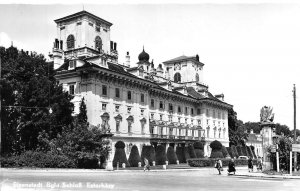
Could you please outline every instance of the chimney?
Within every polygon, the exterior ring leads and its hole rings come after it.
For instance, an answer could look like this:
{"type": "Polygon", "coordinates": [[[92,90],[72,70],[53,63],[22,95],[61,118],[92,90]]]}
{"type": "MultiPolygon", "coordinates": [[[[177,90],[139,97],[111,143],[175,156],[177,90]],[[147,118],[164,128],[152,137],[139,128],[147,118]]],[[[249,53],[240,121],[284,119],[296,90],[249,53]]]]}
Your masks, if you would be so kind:
{"type": "Polygon", "coordinates": [[[215,97],[222,101],[224,101],[224,94],[219,94],[215,95],[215,97]]]}
{"type": "Polygon", "coordinates": [[[125,62],[127,63],[125,63],[127,67],[130,67],[130,56],[128,51],[125,58],[125,62]]]}
{"type": "Polygon", "coordinates": [[[196,57],[196,61],[200,62],[199,61],[199,55],[197,53],[196,57]]]}
{"type": "Polygon", "coordinates": [[[114,42],[112,41],[110,41],[110,49],[113,50],[113,48],[114,42]]]}
{"type": "Polygon", "coordinates": [[[118,43],[114,42],[114,50],[117,50],[117,44],[118,43]]]}
{"type": "Polygon", "coordinates": [[[55,48],[59,49],[59,40],[57,39],[55,39],[55,48]]]}
{"type": "Polygon", "coordinates": [[[64,41],[60,40],[60,49],[63,50],[63,42],[64,41]]]}

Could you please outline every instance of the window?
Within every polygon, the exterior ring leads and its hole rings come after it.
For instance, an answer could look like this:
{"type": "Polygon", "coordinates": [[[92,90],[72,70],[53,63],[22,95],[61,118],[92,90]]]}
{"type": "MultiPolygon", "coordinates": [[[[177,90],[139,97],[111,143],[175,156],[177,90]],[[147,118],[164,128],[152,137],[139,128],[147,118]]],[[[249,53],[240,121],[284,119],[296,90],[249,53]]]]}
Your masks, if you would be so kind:
{"type": "Polygon", "coordinates": [[[151,118],[153,121],[154,117],[154,113],[151,113],[151,118]]]}
{"type": "Polygon", "coordinates": [[[116,98],[120,98],[120,90],[121,89],[117,88],[115,90],[115,96],[116,98]]]}
{"type": "Polygon", "coordinates": [[[188,109],[189,108],[185,107],[185,114],[188,114],[188,109]]]}
{"type": "Polygon", "coordinates": [[[185,122],[187,125],[187,120],[188,120],[186,117],[185,122]]]}
{"type": "Polygon", "coordinates": [[[89,22],[89,25],[93,27],[94,24],[89,22]]]}
{"type": "Polygon", "coordinates": [[[128,133],[132,133],[132,122],[129,122],[128,120],[128,133]]]}
{"type": "Polygon", "coordinates": [[[98,36],[96,36],[95,41],[95,49],[98,50],[102,50],[102,41],[100,37],[98,36]]]}
{"type": "Polygon", "coordinates": [[[214,109],[213,112],[213,118],[216,118],[216,114],[214,109]]]}
{"type": "Polygon", "coordinates": [[[160,101],[159,108],[159,109],[163,109],[164,107],[163,101],[160,101]]]}
{"type": "Polygon", "coordinates": [[[173,116],[169,115],[169,122],[172,122],[172,117],[173,116]]]}
{"type": "Polygon", "coordinates": [[[100,32],[100,24],[98,23],[96,23],[96,28],[94,29],[98,32],[100,32]]]}
{"type": "Polygon", "coordinates": [[[180,73],[176,73],[174,76],[174,82],[179,83],[181,82],[181,77],[180,73]]]}
{"type": "Polygon", "coordinates": [[[178,106],[178,113],[181,113],[181,108],[182,107],[178,106]]]}
{"type": "Polygon", "coordinates": [[[69,35],[67,38],[67,47],[68,49],[75,48],[75,39],[73,35],[69,35]]]}
{"type": "Polygon", "coordinates": [[[141,123],[141,133],[144,134],[145,134],[145,123],[141,123]]]}
{"type": "Polygon", "coordinates": [[[197,115],[200,115],[201,114],[201,110],[199,109],[197,109],[197,115]]]}
{"type": "Polygon", "coordinates": [[[107,96],[107,87],[108,86],[104,85],[102,87],[102,95],[107,96]]]}
{"type": "Polygon", "coordinates": [[[160,115],[160,119],[162,122],[163,118],[163,115],[161,113],[160,115]]]}
{"type": "Polygon", "coordinates": [[[128,91],[127,94],[127,99],[130,100],[132,99],[131,95],[131,91],[128,91]]]}
{"type": "Polygon", "coordinates": [[[71,85],[69,85],[69,93],[70,95],[74,95],[75,91],[75,85],[73,84],[71,85]]]}
{"type": "Polygon", "coordinates": [[[119,112],[120,105],[115,105],[115,111],[118,112],[119,112]]]}
{"type": "Polygon", "coordinates": [[[178,123],[180,123],[181,119],[182,118],[178,117],[178,123]]]}
{"type": "Polygon", "coordinates": [[[195,114],[194,113],[194,111],[192,107],[191,109],[191,115],[195,114]]]}
{"type": "Polygon", "coordinates": [[[127,107],[127,113],[131,113],[131,109],[133,109],[131,107],[127,107]]]}
{"type": "Polygon", "coordinates": [[[141,109],[141,115],[144,115],[144,109],[141,109]]]}
{"type": "Polygon", "coordinates": [[[141,102],[144,103],[144,94],[141,94],[141,102]]]}
{"type": "Polygon", "coordinates": [[[107,107],[107,104],[106,103],[102,103],[102,110],[105,111],[107,107]]]}
{"type": "Polygon", "coordinates": [[[83,23],[81,22],[77,22],[77,25],[81,25],[83,23]]]}
{"type": "Polygon", "coordinates": [[[201,123],[201,120],[198,120],[198,124],[200,127],[201,123]]]}
{"type": "Polygon", "coordinates": [[[151,107],[154,108],[154,99],[151,99],[151,107]]]}
{"type": "Polygon", "coordinates": [[[169,105],[169,112],[173,112],[173,106],[170,102],[169,105]]]}
{"type": "Polygon", "coordinates": [[[116,122],[116,132],[120,132],[120,121],[118,119],[116,122]]]}
{"type": "Polygon", "coordinates": [[[206,116],[209,117],[209,109],[206,109],[206,116]]]}
{"type": "Polygon", "coordinates": [[[193,119],[191,119],[191,125],[193,125],[193,119]]]}

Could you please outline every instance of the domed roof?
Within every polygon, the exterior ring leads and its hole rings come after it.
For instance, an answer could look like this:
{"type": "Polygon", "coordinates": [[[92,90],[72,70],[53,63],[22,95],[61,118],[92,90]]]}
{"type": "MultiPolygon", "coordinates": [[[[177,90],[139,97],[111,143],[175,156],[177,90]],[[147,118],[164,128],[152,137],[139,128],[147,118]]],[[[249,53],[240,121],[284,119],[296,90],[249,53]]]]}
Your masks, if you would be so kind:
{"type": "Polygon", "coordinates": [[[144,51],[144,47],[143,46],[143,51],[140,53],[138,57],[139,61],[149,61],[149,54],[144,51]]]}

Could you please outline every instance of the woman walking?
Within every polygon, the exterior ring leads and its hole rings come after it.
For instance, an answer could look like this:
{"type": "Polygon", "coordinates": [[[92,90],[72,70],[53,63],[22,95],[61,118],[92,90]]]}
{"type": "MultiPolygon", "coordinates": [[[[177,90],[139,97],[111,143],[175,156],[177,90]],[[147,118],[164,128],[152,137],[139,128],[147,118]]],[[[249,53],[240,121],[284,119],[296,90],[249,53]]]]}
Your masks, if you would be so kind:
{"type": "Polygon", "coordinates": [[[221,174],[222,169],[223,170],[222,166],[222,162],[219,158],[219,160],[217,160],[215,164],[215,169],[216,167],[219,173],[220,176],[221,174]]]}
{"type": "Polygon", "coordinates": [[[253,162],[251,156],[248,160],[248,167],[249,173],[250,171],[253,172],[253,162]]]}

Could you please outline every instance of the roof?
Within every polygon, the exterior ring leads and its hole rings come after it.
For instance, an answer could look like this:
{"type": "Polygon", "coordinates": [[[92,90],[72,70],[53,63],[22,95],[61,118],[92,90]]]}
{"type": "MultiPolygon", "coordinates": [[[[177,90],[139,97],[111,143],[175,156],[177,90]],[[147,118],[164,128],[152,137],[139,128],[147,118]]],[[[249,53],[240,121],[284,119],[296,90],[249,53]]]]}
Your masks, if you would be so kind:
{"type": "Polygon", "coordinates": [[[200,99],[204,98],[204,96],[200,94],[192,87],[187,87],[187,93],[191,96],[195,98],[200,99]]]}
{"type": "Polygon", "coordinates": [[[95,15],[84,10],[79,12],[78,12],[74,14],[70,15],[54,20],[56,23],[60,23],[61,22],[70,20],[83,16],[88,16],[94,18],[94,19],[102,22],[108,25],[108,26],[112,26],[112,23],[109,22],[95,15]]]}
{"type": "Polygon", "coordinates": [[[187,56],[184,55],[177,57],[170,60],[168,60],[162,63],[172,63],[180,61],[189,60],[191,60],[202,65],[204,65],[204,64],[198,61],[197,62],[196,56],[187,56]]]}

